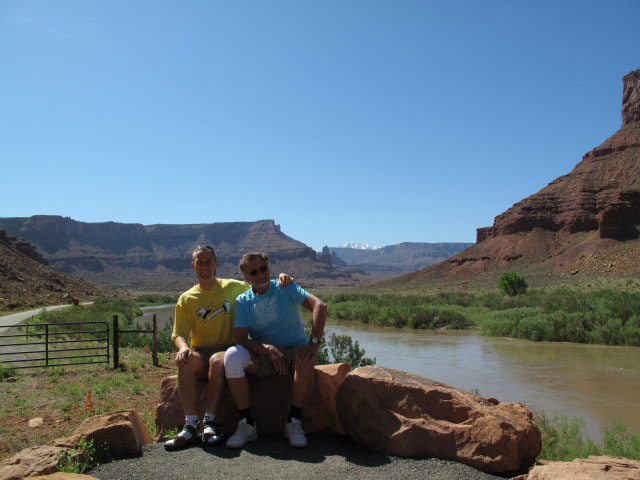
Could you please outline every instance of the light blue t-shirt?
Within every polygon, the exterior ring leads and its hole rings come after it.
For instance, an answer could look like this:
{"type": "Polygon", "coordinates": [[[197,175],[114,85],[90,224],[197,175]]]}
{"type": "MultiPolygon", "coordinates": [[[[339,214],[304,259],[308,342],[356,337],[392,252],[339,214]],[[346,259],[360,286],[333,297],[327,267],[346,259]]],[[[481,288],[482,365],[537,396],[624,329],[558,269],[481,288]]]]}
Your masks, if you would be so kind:
{"type": "Polygon", "coordinates": [[[294,283],[281,288],[277,280],[271,280],[269,290],[262,295],[256,295],[251,288],[237,297],[235,307],[235,327],[247,327],[252,340],[266,344],[283,347],[302,345],[307,343],[306,335],[299,314],[298,305],[302,304],[308,295],[306,291],[294,283]]]}

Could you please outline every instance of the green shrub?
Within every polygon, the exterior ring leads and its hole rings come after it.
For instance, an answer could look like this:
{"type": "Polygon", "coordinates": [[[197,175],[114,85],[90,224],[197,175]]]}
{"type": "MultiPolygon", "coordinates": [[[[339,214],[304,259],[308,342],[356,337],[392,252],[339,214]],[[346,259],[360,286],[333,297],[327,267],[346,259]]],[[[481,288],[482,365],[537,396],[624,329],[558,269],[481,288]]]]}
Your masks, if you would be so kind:
{"type": "Polygon", "coordinates": [[[603,441],[598,444],[585,435],[583,431],[586,422],[581,418],[574,418],[570,419],[565,416],[554,416],[550,418],[541,412],[534,412],[534,419],[542,434],[542,449],[538,458],[550,461],[571,461],[577,458],[586,458],[590,455],[603,455],[623,457],[640,460],[640,436],[629,434],[627,427],[619,422],[615,422],[610,429],[606,429],[603,441]]]}
{"type": "Polygon", "coordinates": [[[316,355],[316,361],[318,365],[334,363],[348,363],[352,369],[369,365],[375,365],[377,359],[364,357],[366,353],[364,349],[360,347],[358,341],[353,342],[352,338],[347,335],[337,335],[333,332],[327,342],[318,351],[316,355]]]}
{"type": "Polygon", "coordinates": [[[528,285],[524,276],[516,274],[515,272],[507,272],[500,276],[498,283],[498,287],[500,292],[504,295],[515,296],[521,294],[526,293],[528,285]]]}
{"type": "Polygon", "coordinates": [[[15,377],[16,375],[16,369],[12,366],[6,366],[1,363],[0,364],[0,381],[10,377],[15,377]]]}

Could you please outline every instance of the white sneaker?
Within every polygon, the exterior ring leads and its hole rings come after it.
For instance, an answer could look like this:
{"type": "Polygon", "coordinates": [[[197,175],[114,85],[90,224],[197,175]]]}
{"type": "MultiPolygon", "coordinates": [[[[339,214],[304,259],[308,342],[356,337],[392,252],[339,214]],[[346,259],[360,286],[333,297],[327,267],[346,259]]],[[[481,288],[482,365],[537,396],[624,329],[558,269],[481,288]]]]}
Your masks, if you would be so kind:
{"type": "Polygon", "coordinates": [[[299,419],[292,417],[291,422],[287,423],[285,426],[284,434],[285,438],[289,439],[289,444],[293,447],[307,447],[307,441],[299,419]]]}
{"type": "Polygon", "coordinates": [[[257,439],[257,430],[255,425],[248,425],[245,417],[239,421],[237,429],[235,433],[230,437],[226,443],[226,446],[230,448],[240,448],[244,446],[248,441],[252,441],[257,439]]]}

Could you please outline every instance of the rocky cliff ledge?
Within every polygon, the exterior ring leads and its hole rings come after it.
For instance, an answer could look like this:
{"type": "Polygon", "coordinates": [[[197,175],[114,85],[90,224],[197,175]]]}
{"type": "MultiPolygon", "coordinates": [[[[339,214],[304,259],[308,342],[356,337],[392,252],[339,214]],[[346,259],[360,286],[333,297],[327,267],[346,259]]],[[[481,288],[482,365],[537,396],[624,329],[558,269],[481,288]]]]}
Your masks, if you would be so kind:
{"type": "Polygon", "coordinates": [[[477,229],[477,244],[498,236],[530,231],[536,228],[554,232],[564,230],[569,233],[597,230],[601,238],[627,239],[637,237],[636,225],[640,222],[640,90],[640,69],[623,77],[622,127],[602,144],[584,155],[582,160],[570,173],[555,180],[539,192],[517,203],[511,208],[495,218],[493,226],[477,229]]]}
{"type": "Polygon", "coordinates": [[[601,145],[588,152],[570,173],[558,178],[537,193],[520,201],[494,219],[493,226],[477,229],[477,244],[436,265],[388,282],[398,283],[417,282],[433,278],[465,279],[512,270],[539,275],[579,275],[640,276],[640,69],[623,77],[622,127],[601,145]]]}
{"type": "Polygon", "coordinates": [[[218,276],[239,278],[238,263],[242,255],[249,251],[264,251],[269,254],[274,271],[285,271],[294,275],[297,281],[309,287],[351,281],[349,273],[337,272],[331,266],[319,262],[313,249],[281,232],[280,226],[272,220],[179,225],[161,224],[155,225],[129,224],[113,222],[91,223],[80,222],[67,217],[38,215],[32,217],[0,218],[0,227],[33,243],[54,269],[102,285],[115,286],[121,288],[184,289],[194,282],[193,272],[190,266],[192,250],[198,245],[210,245],[215,248],[219,261],[218,276]]]}

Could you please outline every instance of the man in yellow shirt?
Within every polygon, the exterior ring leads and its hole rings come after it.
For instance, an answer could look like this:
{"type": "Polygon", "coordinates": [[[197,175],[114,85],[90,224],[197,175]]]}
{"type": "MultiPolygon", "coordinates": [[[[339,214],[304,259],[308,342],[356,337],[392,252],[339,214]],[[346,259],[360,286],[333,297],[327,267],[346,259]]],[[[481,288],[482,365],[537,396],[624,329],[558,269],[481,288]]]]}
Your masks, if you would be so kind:
{"type": "MultiPolygon", "coordinates": [[[[209,379],[205,399],[202,440],[208,445],[215,445],[223,441],[216,428],[215,411],[225,386],[224,359],[224,352],[232,344],[235,313],[234,308],[235,298],[250,288],[246,282],[229,279],[217,279],[215,275],[218,264],[213,247],[200,245],[192,253],[192,266],[199,282],[181,295],[176,305],[175,322],[171,338],[177,347],[176,362],[178,369],[178,387],[185,415],[185,425],[182,431],[165,443],[166,450],[176,450],[197,442],[198,417],[197,412],[197,379],[209,379]],[[191,338],[190,344],[186,341],[191,338]]],[[[278,280],[285,285],[291,283],[292,278],[281,273],[278,280]]]]}

